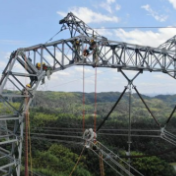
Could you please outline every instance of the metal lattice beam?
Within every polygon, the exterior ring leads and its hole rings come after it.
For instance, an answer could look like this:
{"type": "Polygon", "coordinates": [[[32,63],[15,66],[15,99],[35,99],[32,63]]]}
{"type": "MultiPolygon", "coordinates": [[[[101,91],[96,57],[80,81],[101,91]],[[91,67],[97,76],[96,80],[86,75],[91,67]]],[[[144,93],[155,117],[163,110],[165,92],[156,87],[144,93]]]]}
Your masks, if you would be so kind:
{"type": "MultiPolygon", "coordinates": [[[[175,54],[173,51],[150,47],[143,46],[139,45],[134,45],[126,43],[113,41],[108,41],[110,40],[105,41],[101,39],[93,39],[97,43],[97,47],[100,53],[98,56],[98,63],[96,63],[96,67],[117,68],[128,70],[140,70],[153,72],[151,71],[157,71],[174,75],[176,71],[175,64],[175,54]]],[[[30,52],[30,59],[32,60],[32,64],[27,57],[27,62],[30,67],[28,72],[35,75],[37,71],[34,65],[36,64],[35,58],[37,54],[39,57],[38,62],[40,61],[48,63],[53,69],[53,72],[64,69],[73,65],[79,65],[94,66],[94,62],[93,57],[91,54],[87,57],[83,56],[83,51],[89,47],[90,43],[93,38],[89,37],[81,36],[77,36],[79,37],[72,38],[65,40],[61,40],[45,44],[36,45],[34,46],[17,50],[18,53],[22,53],[28,55],[28,52],[30,52]],[[74,49],[73,44],[75,39],[80,42],[80,49],[79,53],[74,49]],[[73,63],[73,57],[77,57],[81,60],[77,63],[73,63]],[[32,59],[31,52],[33,52],[33,57],[32,59]],[[33,64],[34,68],[30,65],[33,64]]],[[[19,58],[23,55],[17,58],[19,62],[24,62],[24,58],[19,58]]],[[[4,70],[3,74],[8,74],[4,70]]],[[[20,72],[15,74],[21,74],[20,72]]],[[[24,75],[27,76],[32,76],[30,75],[24,75]]]]}
{"type": "Polygon", "coordinates": [[[166,42],[162,44],[157,48],[168,50],[175,52],[176,55],[176,35],[166,41],[166,42]]]}

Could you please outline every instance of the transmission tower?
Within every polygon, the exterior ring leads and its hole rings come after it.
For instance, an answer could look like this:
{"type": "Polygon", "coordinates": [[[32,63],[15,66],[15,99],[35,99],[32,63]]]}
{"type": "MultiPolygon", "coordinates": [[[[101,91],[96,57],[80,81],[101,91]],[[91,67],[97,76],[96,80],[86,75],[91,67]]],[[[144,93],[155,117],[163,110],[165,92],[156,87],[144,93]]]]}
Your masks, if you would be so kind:
{"type": "MultiPolygon", "coordinates": [[[[122,73],[128,82],[128,87],[124,89],[123,95],[127,89],[134,87],[133,80],[144,71],[155,72],[161,72],[167,74],[175,79],[176,77],[176,57],[174,48],[175,46],[175,37],[169,40],[164,44],[157,48],[146,46],[129,44],[127,43],[108,40],[106,37],[101,36],[70,12],[67,16],[60,21],[61,26],[61,31],[69,29],[70,33],[70,38],[62,40],[59,40],[48,43],[35,45],[30,47],[20,48],[10,54],[9,60],[2,74],[0,82],[0,103],[5,105],[8,110],[0,115],[0,160],[3,160],[0,170],[0,175],[15,175],[20,176],[20,170],[22,162],[22,145],[24,138],[25,117],[32,101],[36,95],[36,90],[46,77],[48,77],[58,71],[63,70],[72,66],[78,66],[83,65],[93,67],[99,67],[116,69],[122,73]],[[131,81],[124,73],[123,70],[134,70],[139,72],[131,81]],[[15,91],[8,92],[5,85],[12,85],[15,87],[15,91]],[[20,102],[17,106],[9,100],[14,98],[20,102]],[[49,72],[44,68],[43,63],[49,68],[49,72]],[[98,49],[99,54],[94,53],[94,48],[98,49]]],[[[176,145],[175,136],[169,133],[162,127],[161,134],[162,138],[176,145]]],[[[101,149],[101,154],[97,152],[102,158],[106,158],[107,153],[101,149]]],[[[110,161],[115,165],[121,167],[115,160],[110,161]]],[[[128,174],[130,173],[122,168],[125,173],[128,174]]],[[[107,116],[102,124],[107,120],[108,116],[107,116]]]]}

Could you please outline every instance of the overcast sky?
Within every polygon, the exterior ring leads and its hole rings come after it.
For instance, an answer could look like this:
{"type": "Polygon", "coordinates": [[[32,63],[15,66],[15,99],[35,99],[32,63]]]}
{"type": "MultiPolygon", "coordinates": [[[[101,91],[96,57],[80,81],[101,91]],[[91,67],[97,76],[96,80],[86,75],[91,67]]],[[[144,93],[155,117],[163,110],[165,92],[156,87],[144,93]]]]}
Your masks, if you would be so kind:
{"type": "MultiPolygon", "coordinates": [[[[7,63],[10,53],[18,48],[34,45],[40,43],[44,43],[60,30],[59,20],[63,18],[68,12],[72,11],[77,16],[88,24],[91,28],[103,28],[101,29],[97,30],[100,34],[114,40],[156,47],[170,38],[176,35],[176,28],[149,28],[152,27],[165,27],[176,26],[176,0],[96,0],[68,0],[64,1],[56,0],[0,0],[0,66],[0,74],[7,63]],[[121,27],[136,27],[126,29],[121,27]],[[149,27],[147,28],[139,28],[141,27],[149,27]]],[[[145,72],[138,77],[134,83],[139,89],[140,93],[151,94],[176,94],[176,80],[162,73],[153,73],[145,72]]],[[[44,85],[39,88],[42,90],[69,91],[82,91],[82,67],[73,67],[52,75],[50,80],[44,85]]],[[[120,73],[112,69],[102,69],[98,68],[97,91],[99,92],[114,91],[122,91],[124,87],[127,83],[120,73]]],[[[94,68],[86,67],[85,72],[86,77],[85,84],[85,88],[86,92],[94,92],[94,72],[95,74],[94,68]]],[[[65,36],[61,33],[53,40],[71,37],[69,36],[65,36]]],[[[132,71],[127,73],[131,77],[137,73],[132,71]]]]}

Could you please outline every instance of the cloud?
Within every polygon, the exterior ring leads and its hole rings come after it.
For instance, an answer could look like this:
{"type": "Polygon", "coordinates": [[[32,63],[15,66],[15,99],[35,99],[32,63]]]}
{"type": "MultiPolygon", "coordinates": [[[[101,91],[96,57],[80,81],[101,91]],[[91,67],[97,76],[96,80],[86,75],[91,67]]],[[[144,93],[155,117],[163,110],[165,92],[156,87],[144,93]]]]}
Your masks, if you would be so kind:
{"type": "Polygon", "coordinates": [[[114,3],[116,0],[107,0],[107,3],[110,4],[114,3]]]}
{"type": "Polygon", "coordinates": [[[0,73],[3,71],[6,65],[6,63],[2,61],[0,61],[0,73]]]}
{"type": "MultiPolygon", "coordinates": [[[[110,16],[104,15],[100,13],[97,13],[86,7],[74,7],[69,10],[72,11],[75,15],[86,23],[96,23],[107,22],[111,22],[115,23],[119,22],[119,18],[115,16],[110,16]]],[[[68,14],[67,13],[59,11],[56,13],[64,17],[68,14]]]]}
{"type": "Polygon", "coordinates": [[[115,30],[115,34],[118,38],[119,39],[124,42],[136,44],[147,46],[157,47],[161,44],[165,42],[167,40],[175,35],[175,29],[173,28],[161,28],[160,30],[159,28],[157,32],[154,32],[150,30],[146,31],[142,31],[137,29],[126,32],[125,30],[121,29],[115,30]]]}
{"type": "Polygon", "coordinates": [[[100,4],[100,8],[101,7],[110,13],[112,13],[112,10],[111,5],[105,2],[104,2],[100,4]]]}
{"type": "Polygon", "coordinates": [[[69,73],[65,71],[61,71],[57,73],[60,75],[66,76],[70,76],[70,73],[69,73]]]}
{"type": "Polygon", "coordinates": [[[10,54],[12,53],[8,52],[0,52],[0,74],[2,72],[7,64],[10,57],[10,54]]]}
{"type": "MultiPolygon", "coordinates": [[[[85,68],[84,70],[85,74],[88,73],[92,74],[92,76],[95,74],[95,70],[92,68],[85,68]]],[[[82,75],[83,69],[82,67],[76,67],[74,70],[78,73],[75,75],[81,75],[82,77],[81,73],[82,75]]],[[[103,72],[101,70],[97,70],[98,75],[99,74],[103,72]]]]}
{"type": "Polygon", "coordinates": [[[116,6],[116,9],[117,11],[121,9],[121,7],[118,3],[116,6]]]}
{"type": "Polygon", "coordinates": [[[117,4],[115,5],[112,4],[116,2],[115,0],[108,0],[105,2],[100,3],[100,7],[101,7],[105,10],[112,14],[113,12],[112,8],[115,7],[116,10],[120,10],[121,6],[117,4]]]}
{"type": "Polygon", "coordinates": [[[0,40],[0,43],[10,45],[24,45],[26,43],[24,41],[12,40],[0,40]]]}
{"type": "Polygon", "coordinates": [[[104,36],[112,36],[113,34],[113,32],[110,32],[110,30],[103,28],[99,29],[95,29],[95,30],[99,35],[104,36]]]}
{"type": "Polygon", "coordinates": [[[140,7],[144,9],[148,12],[150,13],[148,14],[155,18],[155,20],[162,22],[166,21],[168,17],[169,16],[164,15],[160,15],[150,7],[151,6],[147,4],[147,5],[142,6],[140,7]]]}
{"type": "Polygon", "coordinates": [[[156,75],[154,75],[153,78],[161,79],[165,79],[169,76],[168,75],[158,74],[156,75]]]}
{"type": "Polygon", "coordinates": [[[173,6],[176,10],[176,0],[168,0],[173,6]]]}

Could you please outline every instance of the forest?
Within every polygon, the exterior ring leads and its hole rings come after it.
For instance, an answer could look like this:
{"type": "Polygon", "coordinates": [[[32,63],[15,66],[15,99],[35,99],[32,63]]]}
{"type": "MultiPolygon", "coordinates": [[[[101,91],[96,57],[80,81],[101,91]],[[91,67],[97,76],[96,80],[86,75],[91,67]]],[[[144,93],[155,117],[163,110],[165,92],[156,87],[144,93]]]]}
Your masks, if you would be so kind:
{"type": "MultiPolygon", "coordinates": [[[[85,93],[85,103],[83,103],[83,94],[79,92],[71,92],[67,93],[63,92],[42,91],[38,91],[30,108],[30,140],[29,165],[30,171],[33,175],[52,176],[68,176],[71,172],[73,176],[100,176],[99,162],[99,158],[92,153],[90,149],[84,149],[83,153],[77,166],[73,172],[73,169],[83,148],[78,137],[82,137],[84,129],[93,128],[97,128],[114,104],[120,95],[120,92],[115,92],[97,93],[96,102],[95,101],[94,93],[85,93]],[[84,116],[85,120],[83,126],[83,109],[85,109],[84,116]],[[96,119],[95,116],[95,102],[96,104],[96,119]]],[[[132,94],[131,115],[131,127],[132,131],[131,156],[144,156],[142,157],[133,157],[129,163],[145,176],[175,176],[176,174],[172,165],[175,165],[176,161],[176,154],[174,146],[165,141],[160,138],[151,137],[154,130],[160,130],[160,129],[140,99],[137,94],[132,94]],[[141,134],[148,136],[149,137],[140,137],[141,134]],[[141,130],[147,130],[142,133],[141,130]]],[[[97,140],[99,141],[115,153],[120,157],[127,161],[126,151],[128,150],[127,138],[128,130],[129,106],[128,93],[126,93],[120,102],[97,134],[97,140]]],[[[176,95],[160,95],[153,97],[142,95],[145,101],[159,123],[164,126],[175,105],[176,95]]],[[[166,128],[170,131],[175,134],[176,122],[176,114],[174,113],[166,128]]],[[[105,171],[105,175],[114,176],[118,175],[104,162],[105,171]]],[[[19,103],[18,99],[14,99],[13,102],[17,107],[19,103]]],[[[21,175],[24,175],[24,163],[21,171],[21,175]]],[[[24,146],[23,148],[23,164],[24,162],[24,146]]],[[[159,135],[158,131],[154,134],[159,135]]]]}

